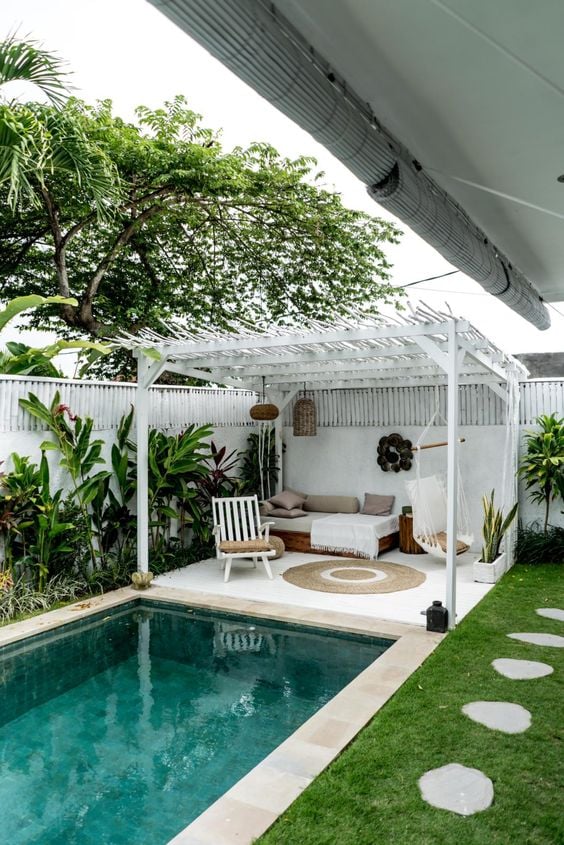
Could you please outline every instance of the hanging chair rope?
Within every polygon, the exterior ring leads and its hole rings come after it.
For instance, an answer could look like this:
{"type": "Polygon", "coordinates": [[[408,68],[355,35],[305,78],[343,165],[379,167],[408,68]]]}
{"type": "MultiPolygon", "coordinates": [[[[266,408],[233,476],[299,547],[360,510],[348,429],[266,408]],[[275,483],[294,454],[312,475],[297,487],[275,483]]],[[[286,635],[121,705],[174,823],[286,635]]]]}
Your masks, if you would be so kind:
{"type": "MultiPolygon", "coordinates": [[[[416,542],[429,553],[446,559],[448,538],[446,532],[447,522],[447,491],[444,479],[441,475],[435,474],[421,478],[421,451],[427,448],[433,448],[437,446],[448,445],[448,441],[424,445],[428,432],[438,418],[446,425],[448,423],[440,411],[440,396],[438,386],[435,391],[435,410],[414,447],[416,455],[416,480],[405,483],[413,510],[413,535],[416,542]]],[[[459,482],[457,500],[457,523],[456,554],[460,554],[468,550],[473,541],[468,507],[461,476],[459,462],[457,457],[459,482]]]]}

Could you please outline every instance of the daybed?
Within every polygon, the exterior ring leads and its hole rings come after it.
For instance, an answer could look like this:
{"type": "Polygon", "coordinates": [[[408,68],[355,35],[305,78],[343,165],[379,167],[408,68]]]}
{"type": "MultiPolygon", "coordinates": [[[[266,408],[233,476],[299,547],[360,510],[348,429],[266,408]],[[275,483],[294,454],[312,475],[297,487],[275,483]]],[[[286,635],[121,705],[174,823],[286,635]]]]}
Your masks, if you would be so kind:
{"type": "MultiPolygon", "coordinates": [[[[320,554],[325,553],[318,548],[313,548],[311,544],[312,522],[345,513],[360,521],[373,525],[375,534],[378,540],[378,554],[398,546],[399,540],[399,522],[397,514],[379,516],[373,515],[369,516],[359,513],[359,503],[357,497],[327,496],[309,496],[306,500],[306,514],[290,519],[263,512],[263,517],[273,524],[271,528],[271,535],[280,537],[284,542],[287,551],[320,554]],[[324,510],[307,510],[308,502],[317,506],[322,506],[324,510]]],[[[350,557],[351,551],[337,551],[333,548],[330,553],[337,556],[350,557]]]]}

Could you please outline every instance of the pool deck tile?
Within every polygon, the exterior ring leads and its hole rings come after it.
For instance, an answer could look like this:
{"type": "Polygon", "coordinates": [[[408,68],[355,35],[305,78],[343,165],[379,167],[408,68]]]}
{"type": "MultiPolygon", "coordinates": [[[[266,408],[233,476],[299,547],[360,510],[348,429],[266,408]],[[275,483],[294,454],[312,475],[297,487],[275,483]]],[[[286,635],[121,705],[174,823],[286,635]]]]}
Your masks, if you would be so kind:
{"type": "Polygon", "coordinates": [[[291,802],[295,800],[312,780],[311,776],[306,776],[278,769],[268,765],[264,764],[253,770],[239,781],[226,793],[226,797],[261,808],[265,810],[279,814],[285,810],[291,802]]]}
{"type": "Polygon", "coordinates": [[[336,755],[334,750],[328,746],[309,742],[294,733],[269,755],[252,771],[260,770],[262,766],[272,767],[280,771],[306,778],[310,781],[326,768],[336,755]]]}
{"type": "Polygon", "coordinates": [[[230,798],[226,795],[213,804],[183,831],[170,841],[169,845],[191,845],[194,841],[203,845],[232,845],[236,843],[240,845],[250,844],[267,829],[271,826],[279,814],[278,812],[266,810],[251,804],[230,798]]]}

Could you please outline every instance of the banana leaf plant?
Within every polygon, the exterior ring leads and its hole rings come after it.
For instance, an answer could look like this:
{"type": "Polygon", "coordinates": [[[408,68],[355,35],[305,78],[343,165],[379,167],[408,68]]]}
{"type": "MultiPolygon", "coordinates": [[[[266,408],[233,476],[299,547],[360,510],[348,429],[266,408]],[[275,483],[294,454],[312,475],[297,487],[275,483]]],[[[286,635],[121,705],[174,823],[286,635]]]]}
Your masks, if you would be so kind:
{"type": "Polygon", "coordinates": [[[33,416],[45,424],[54,436],[54,440],[45,440],[40,447],[42,452],[51,451],[60,453],[59,466],[66,471],[71,482],[72,495],[88,528],[88,544],[92,568],[96,569],[98,554],[93,540],[94,532],[91,505],[97,495],[100,483],[112,474],[106,470],[93,471],[96,465],[105,463],[102,453],[104,441],[100,439],[92,439],[93,420],[88,417],[84,419],[72,414],[70,408],[61,402],[60,394],[57,390],[50,407],[43,404],[34,393],[30,393],[27,399],[20,399],[20,405],[33,416]]]}
{"type": "Polygon", "coordinates": [[[15,453],[9,456],[14,470],[2,476],[0,492],[0,527],[3,534],[5,558],[4,565],[6,570],[11,573],[18,567],[18,577],[25,572],[27,577],[32,576],[36,590],[43,591],[52,572],[61,563],[61,559],[73,551],[70,543],[75,526],[63,517],[62,491],[58,491],[53,495],[50,489],[50,475],[47,460],[43,452],[39,467],[26,456],[20,456],[15,453]]]}
{"type": "Polygon", "coordinates": [[[52,560],[56,557],[71,553],[73,549],[69,543],[70,535],[74,528],[73,523],[61,521],[60,516],[62,506],[61,502],[63,491],[59,489],[51,496],[50,487],[49,468],[47,460],[43,452],[39,469],[40,483],[38,491],[39,496],[36,504],[34,541],[30,543],[27,557],[22,561],[37,567],[37,590],[43,593],[49,578],[52,560]]]}
{"type": "Polygon", "coordinates": [[[182,503],[185,523],[191,523],[200,517],[200,510],[198,506],[196,485],[208,472],[206,461],[211,453],[207,441],[213,432],[210,426],[197,427],[192,425],[179,435],[167,435],[154,429],[150,430],[148,448],[149,482],[149,506],[151,541],[154,556],[162,555],[170,538],[170,521],[179,519],[181,514],[178,503],[182,503]]]}
{"type": "Polygon", "coordinates": [[[136,465],[132,456],[135,449],[130,437],[134,413],[133,406],[129,413],[122,417],[118,427],[116,439],[111,449],[111,459],[112,473],[98,481],[98,490],[92,502],[92,518],[98,541],[99,550],[104,567],[109,563],[108,556],[112,556],[113,560],[112,564],[132,562],[135,554],[135,540],[136,520],[130,509],[137,488],[136,465]]]}
{"type": "MultiPolygon", "coordinates": [[[[5,351],[0,350],[0,373],[7,375],[30,375],[59,378],[64,374],[53,364],[52,359],[64,350],[78,350],[91,356],[91,360],[111,352],[112,348],[109,344],[86,340],[74,340],[70,341],[62,339],[43,347],[35,348],[20,342],[7,342],[5,351]]],[[[75,298],[56,295],[44,297],[38,294],[15,297],[0,311],[0,331],[6,327],[8,323],[23,312],[48,305],[75,305],[79,304],[75,298]]]]}
{"type": "Polygon", "coordinates": [[[504,519],[502,510],[495,507],[494,499],[495,493],[493,489],[490,496],[484,495],[482,501],[484,515],[482,531],[484,543],[482,548],[481,561],[487,563],[493,563],[499,555],[500,546],[503,538],[506,532],[515,518],[518,508],[518,503],[515,504],[504,519]]]}

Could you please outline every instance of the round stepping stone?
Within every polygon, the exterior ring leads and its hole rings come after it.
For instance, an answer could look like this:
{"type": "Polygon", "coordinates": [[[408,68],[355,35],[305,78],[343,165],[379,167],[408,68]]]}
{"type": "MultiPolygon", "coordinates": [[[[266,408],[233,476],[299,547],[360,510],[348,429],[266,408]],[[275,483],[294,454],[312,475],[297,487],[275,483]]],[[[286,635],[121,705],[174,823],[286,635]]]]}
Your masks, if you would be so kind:
{"type": "Polygon", "coordinates": [[[452,763],[427,772],[420,778],[418,783],[423,800],[435,807],[451,811],[463,816],[468,816],[487,809],[492,804],[494,793],[492,781],[479,770],[452,763]]]}
{"type": "Polygon", "coordinates": [[[537,614],[543,617],[559,621],[564,621],[564,610],[556,608],[540,608],[536,610],[537,614]]]}
{"type": "Polygon", "coordinates": [[[462,706],[462,712],[474,721],[484,725],[488,728],[510,734],[525,732],[530,726],[531,722],[531,713],[520,705],[506,702],[488,701],[476,701],[462,706]]]}
{"type": "Polygon", "coordinates": [[[503,658],[495,659],[491,664],[498,673],[510,679],[520,680],[527,679],[534,679],[550,675],[555,670],[549,665],[542,662],[524,660],[516,659],[503,658]]]}
{"type": "Polygon", "coordinates": [[[542,633],[533,633],[525,632],[523,633],[514,633],[506,635],[510,638],[536,645],[543,646],[557,647],[560,648],[564,647],[564,637],[559,635],[542,633]]]}

